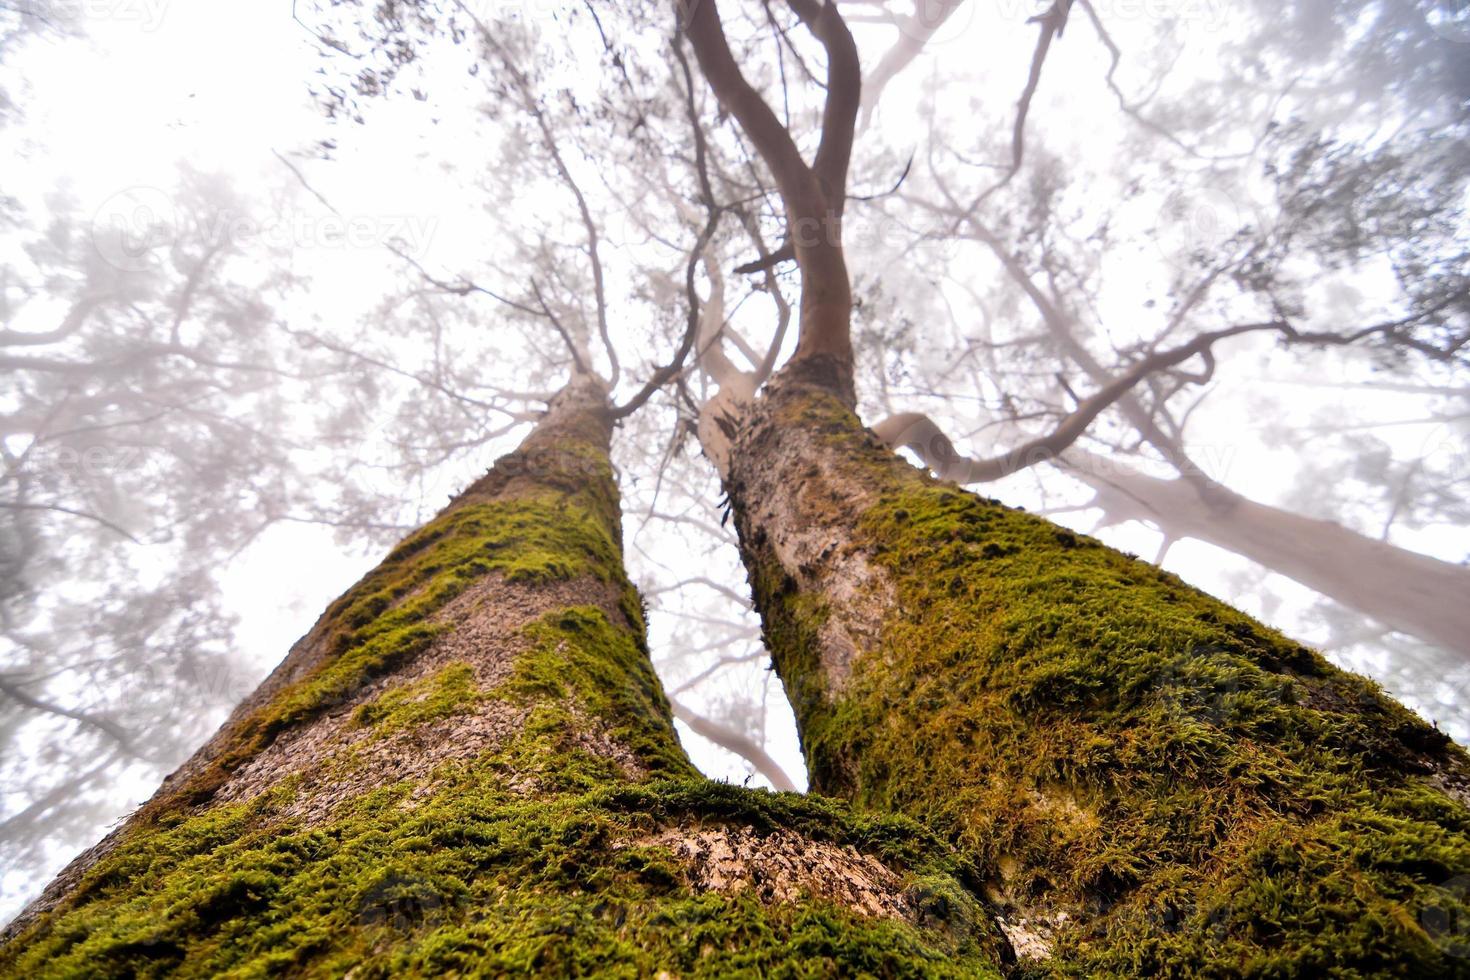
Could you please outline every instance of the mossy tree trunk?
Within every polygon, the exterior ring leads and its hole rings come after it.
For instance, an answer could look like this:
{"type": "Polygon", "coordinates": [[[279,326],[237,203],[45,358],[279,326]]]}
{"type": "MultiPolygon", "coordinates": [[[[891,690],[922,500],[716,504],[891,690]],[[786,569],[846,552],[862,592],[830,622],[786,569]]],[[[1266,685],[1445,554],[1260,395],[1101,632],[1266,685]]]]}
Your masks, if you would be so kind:
{"type": "Polygon", "coordinates": [[[777,379],[725,429],[732,434],[725,481],[768,643],[795,707],[814,791],[852,799],[862,810],[908,815],[948,838],[976,864],[1023,964],[1043,975],[1470,976],[1470,846],[1466,756],[1456,745],[1366,682],[1155,567],[1046,521],[940,482],[886,450],[809,366],[777,379]]]}
{"type": "Polygon", "coordinates": [[[219,733],[116,832],[71,865],[12,928],[0,954],[0,976],[25,976],[530,974],[551,976],[890,975],[994,975],[1009,949],[947,849],[902,820],[855,819],[835,803],[714,784],[699,777],[684,755],[646,651],[641,605],[622,568],[617,492],[607,454],[611,428],[599,382],[570,385],[529,437],[338,601],[219,733]]]}

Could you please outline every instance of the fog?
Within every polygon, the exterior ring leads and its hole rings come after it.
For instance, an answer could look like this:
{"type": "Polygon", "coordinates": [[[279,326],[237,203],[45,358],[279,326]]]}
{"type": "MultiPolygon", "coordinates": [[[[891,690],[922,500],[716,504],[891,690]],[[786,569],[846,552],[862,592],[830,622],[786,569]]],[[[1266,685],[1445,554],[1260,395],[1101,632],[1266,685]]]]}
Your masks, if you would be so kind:
{"type": "MultiPolygon", "coordinates": [[[[805,786],[794,721],[764,650],[718,478],[691,431],[699,410],[734,374],[779,364],[794,349],[798,275],[791,261],[740,273],[786,239],[782,210],[765,167],[694,69],[689,85],[671,46],[678,29],[671,4],[626,3],[610,9],[555,0],[221,5],[200,0],[21,0],[0,4],[0,453],[0,918],[8,919],[72,857],[139,805],[262,679],[333,598],[521,437],[578,362],[611,380],[616,404],[648,396],[615,433],[628,565],[648,604],[651,647],[690,754],[707,774],[753,785],[805,786]],[[681,363],[680,340],[698,318],[709,330],[681,363]],[[723,212],[712,233],[698,158],[723,212]]],[[[932,431],[902,439],[915,462],[1155,562],[1371,678],[1463,743],[1470,741],[1470,234],[1470,20],[1462,3],[1220,3],[842,0],[866,76],[842,232],[855,285],[859,412],[867,424],[923,413],[964,459],[934,457],[932,431]],[[1116,377],[1140,373],[1064,444],[1034,447],[1116,377]],[[1212,332],[1222,336],[1165,365],[1162,356],[1212,332]]],[[[804,152],[821,131],[820,49],[759,3],[723,5],[746,69],[804,152]]]]}

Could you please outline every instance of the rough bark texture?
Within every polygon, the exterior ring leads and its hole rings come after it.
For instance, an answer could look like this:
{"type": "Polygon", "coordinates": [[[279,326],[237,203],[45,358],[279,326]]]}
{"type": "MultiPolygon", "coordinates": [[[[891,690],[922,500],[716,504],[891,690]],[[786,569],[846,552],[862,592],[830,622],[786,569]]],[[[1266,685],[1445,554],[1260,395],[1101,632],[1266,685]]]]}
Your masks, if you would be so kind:
{"type": "Polygon", "coordinates": [[[681,749],[644,644],[641,603],[622,569],[617,493],[607,455],[609,430],[602,387],[590,382],[568,388],[533,434],[337,602],[218,734],[119,830],[75,862],[12,927],[0,954],[2,976],[528,975],[662,976],[991,975],[1010,953],[981,900],[963,885],[965,866],[910,822],[856,817],[825,800],[742,789],[699,779],[681,749]]]}
{"type": "Polygon", "coordinates": [[[1153,566],[1035,517],[937,481],[883,448],[824,384],[779,376],[736,423],[726,483],[766,637],[795,707],[814,791],[849,797],[865,810],[909,815],[954,841],[983,875],[1025,972],[1090,976],[1470,976],[1468,758],[1450,740],[1355,676],[1153,566]]]}

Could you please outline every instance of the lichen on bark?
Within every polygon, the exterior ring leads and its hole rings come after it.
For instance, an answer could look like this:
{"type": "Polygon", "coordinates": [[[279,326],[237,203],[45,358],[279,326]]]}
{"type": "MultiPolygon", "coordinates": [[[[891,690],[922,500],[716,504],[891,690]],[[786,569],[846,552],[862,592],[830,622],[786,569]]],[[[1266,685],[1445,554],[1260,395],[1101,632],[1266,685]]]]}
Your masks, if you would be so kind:
{"type": "Polygon", "coordinates": [[[823,386],[779,378],[740,422],[727,484],[766,639],[794,703],[814,790],[852,799],[864,810],[906,814],[952,840],[980,869],[1028,970],[1072,975],[1458,976],[1470,971],[1455,924],[1466,922],[1470,845],[1466,755],[1444,736],[1361,679],[1168,574],[1055,524],[937,481],[886,450],[823,386]]]}
{"type": "Polygon", "coordinates": [[[121,829],[65,872],[0,947],[0,975],[29,977],[527,975],[550,976],[994,976],[1010,952],[966,869],[940,841],[905,820],[857,817],[835,802],[733,787],[700,778],[678,744],[668,703],[649,662],[639,598],[622,569],[617,490],[607,459],[610,428],[599,387],[561,400],[527,440],[332,606],[261,690],[121,829]]]}

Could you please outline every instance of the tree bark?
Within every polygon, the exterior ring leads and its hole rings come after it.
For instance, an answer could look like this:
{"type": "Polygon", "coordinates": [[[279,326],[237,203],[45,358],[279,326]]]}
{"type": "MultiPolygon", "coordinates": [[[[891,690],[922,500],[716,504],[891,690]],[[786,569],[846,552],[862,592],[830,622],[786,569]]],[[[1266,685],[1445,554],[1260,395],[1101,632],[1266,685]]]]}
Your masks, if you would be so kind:
{"type": "Polygon", "coordinates": [[[1009,950],[951,852],[907,822],[858,818],[830,801],[743,789],[699,778],[677,742],[669,707],[646,653],[641,604],[622,567],[618,494],[607,456],[611,425],[603,385],[586,379],[568,386],[530,436],[332,606],[223,728],[118,830],[74,862],[10,928],[0,955],[0,976],[514,975],[690,976],[798,973],[805,975],[994,976],[1009,950]]]}
{"type": "Polygon", "coordinates": [[[1111,519],[1151,521],[1171,537],[1201,540],[1243,556],[1369,616],[1387,627],[1470,658],[1470,568],[1423,555],[1365,536],[1333,522],[1314,519],[1255,502],[1217,485],[1207,502],[1189,480],[1154,478],[1108,459],[1072,450],[1061,460],[1067,471],[1099,493],[1098,503],[1111,519]]]}
{"type": "Polygon", "coordinates": [[[1466,894],[1470,871],[1470,765],[1464,752],[1372,685],[1160,570],[1051,523],[941,482],[889,452],[823,384],[784,373],[724,428],[730,440],[725,482],[768,645],[794,705],[814,791],[847,797],[866,810],[906,814],[948,837],[978,868],[1018,955],[1041,971],[1084,976],[1456,976],[1470,971],[1466,894]]]}

